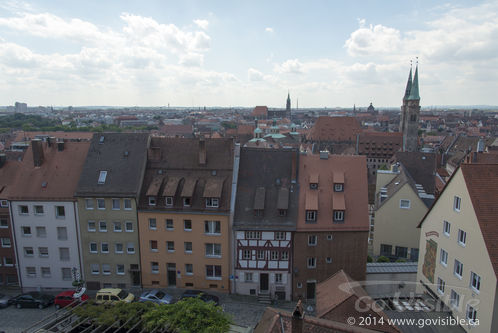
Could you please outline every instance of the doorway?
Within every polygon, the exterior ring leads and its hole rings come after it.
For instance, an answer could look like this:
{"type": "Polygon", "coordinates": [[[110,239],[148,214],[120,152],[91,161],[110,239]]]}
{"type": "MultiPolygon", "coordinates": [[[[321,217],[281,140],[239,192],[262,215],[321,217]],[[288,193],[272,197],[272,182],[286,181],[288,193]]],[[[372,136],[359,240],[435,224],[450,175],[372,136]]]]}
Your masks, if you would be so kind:
{"type": "Polygon", "coordinates": [[[307,282],[306,297],[308,299],[314,299],[315,297],[315,293],[316,283],[314,282],[307,282]]]}
{"type": "Polygon", "coordinates": [[[269,274],[267,273],[260,273],[260,292],[268,292],[269,288],[269,274]]]}
{"type": "Polygon", "coordinates": [[[176,264],[174,263],[168,263],[167,266],[167,272],[168,286],[176,286],[176,264]]]}

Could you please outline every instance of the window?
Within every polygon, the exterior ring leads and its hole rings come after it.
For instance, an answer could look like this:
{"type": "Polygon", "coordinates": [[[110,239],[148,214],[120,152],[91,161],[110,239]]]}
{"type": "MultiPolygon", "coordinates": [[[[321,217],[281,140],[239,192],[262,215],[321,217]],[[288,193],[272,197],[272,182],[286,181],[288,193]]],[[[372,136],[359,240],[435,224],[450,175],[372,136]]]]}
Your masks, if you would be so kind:
{"type": "Polygon", "coordinates": [[[332,264],[332,258],[331,257],[327,257],[326,260],[326,262],[330,264],[331,262],[332,264]]]}
{"type": "Polygon", "coordinates": [[[445,281],[438,277],[437,285],[437,289],[440,294],[444,294],[445,288],[445,281]]]}
{"type": "Polygon", "coordinates": [[[342,210],[334,210],[333,213],[333,221],[336,222],[343,222],[344,220],[344,213],[346,213],[342,210]]]}
{"type": "Polygon", "coordinates": [[[408,250],[407,247],[403,247],[397,246],[395,248],[395,256],[399,258],[407,258],[408,254],[408,250]]]}
{"type": "Polygon", "coordinates": [[[20,205],[19,208],[19,214],[22,215],[27,215],[29,214],[29,210],[27,205],[20,205]]]}
{"type": "Polygon", "coordinates": [[[444,235],[448,236],[449,238],[451,228],[451,224],[447,221],[444,221],[443,226],[443,231],[444,235]]]}
{"type": "Polygon", "coordinates": [[[100,269],[98,264],[91,264],[91,274],[96,275],[98,275],[100,273],[100,269]]]}
{"type": "Polygon", "coordinates": [[[133,243],[129,242],[131,243],[127,243],[127,253],[130,254],[134,254],[135,252],[134,243],[133,243]]]}
{"type": "Polygon", "coordinates": [[[6,208],[7,206],[8,208],[8,201],[6,200],[0,200],[0,207],[6,208]]]}
{"type": "Polygon", "coordinates": [[[279,252],[277,251],[270,251],[270,260],[275,261],[279,259],[279,252]]]}
{"type": "Polygon", "coordinates": [[[184,197],[183,200],[183,206],[188,207],[191,205],[191,198],[189,197],[184,197]]]}
{"type": "Polygon", "coordinates": [[[310,257],[308,258],[307,259],[307,267],[310,268],[316,268],[316,258],[314,257],[310,257]]]}
{"type": "Polygon", "coordinates": [[[335,183],[334,186],[334,192],[343,192],[344,190],[344,184],[342,183],[335,183]]]}
{"type": "Polygon", "coordinates": [[[187,231],[192,231],[192,221],[190,220],[184,220],[184,230],[187,231]]]}
{"type": "Polygon", "coordinates": [[[105,210],[105,199],[99,198],[101,199],[96,199],[97,201],[97,208],[101,210],[105,210]]]}
{"type": "Polygon", "coordinates": [[[261,239],[261,232],[257,231],[246,231],[245,234],[245,238],[248,239],[261,239]]]}
{"type": "Polygon", "coordinates": [[[71,268],[61,268],[62,278],[63,280],[68,281],[72,280],[71,268]]]}
{"type": "Polygon", "coordinates": [[[276,273],[275,276],[275,283],[280,284],[282,283],[282,273],[276,273]]]}
{"type": "Polygon", "coordinates": [[[51,271],[50,267],[41,267],[41,273],[42,277],[51,277],[51,271]]]}
{"type": "Polygon", "coordinates": [[[217,235],[221,234],[221,226],[220,221],[205,221],[205,233],[211,235],[217,235]]]}
{"type": "Polygon", "coordinates": [[[401,199],[400,202],[400,208],[403,209],[409,209],[411,204],[410,201],[411,200],[401,199]]]}
{"type": "Polygon", "coordinates": [[[9,267],[15,266],[14,265],[13,262],[14,264],[13,258],[5,257],[4,258],[4,266],[9,267]]]}
{"type": "Polygon", "coordinates": [[[281,260],[288,260],[288,252],[286,251],[282,252],[281,253],[281,260]]]}
{"type": "Polygon", "coordinates": [[[459,294],[452,289],[450,295],[450,305],[456,308],[459,306],[460,296],[459,294]]]}
{"type": "Polygon", "coordinates": [[[43,215],[44,213],[44,207],[41,205],[35,205],[34,207],[34,211],[35,215],[43,215]]]}
{"type": "Polygon", "coordinates": [[[460,279],[462,278],[463,272],[463,264],[459,261],[455,259],[454,266],[454,275],[460,279]]]}
{"type": "Polygon", "coordinates": [[[265,258],[265,251],[263,250],[258,250],[257,253],[257,259],[260,260],[264,260],[265,258]]]}
{"type": "Polygon", "coordinates": [[[1,238],[1,244],[3,248],[10,248],[11,246],[11,239],[9,238],[1,238]]]}
{"type": "Polygon", "coordinates": [[[97,244],[96,242],[90,242],[89,245],[90,249],[90,253],[98,253],[98,249],[97,244]]]}
{"type": "Polygon", "coordinates": [[[129,221],[126,221],[125,224],[125,231],[127,232],[131,232],[135,231],[133,229],[133,222],[129,221]]]}
{"type": "Polygon", "coordinates": [[[132,204],[131,199],[124,199],[124,209],[127,210],[131,210],[132,208],[132,204]]]}
{"type": "Polygon", "coordinates": [[[92,199],[85,199],[85,208],[88,210],[93,210],[94,208],[94,200],[92,199]]]}
{"type": "Polygon", "coordinates": [[[461,198],[457,196],[454,196],[454,206],[453,204],[454,211],[460,212],[461,204],[461,198]]]}
{"type": "Polygon", "coordinates": [[[329,240],[329,241],[333,239],[333,235],[332,234],[328,234],[327,236],[327,240],[329,240]]]}
{"type": "Polygon", "coordinates": [[[102,242],[101,245],[101,252],[104,253],[109,253],[109,244],[106,242],[102,242]]]}
{"type": "Polygon", "coordinates": [[[123,264],[117,264],[116,267],[116,274],[119,275],[124,275],[125,273],[125,265],[123,264]]]}
{"type": "Polygon", "coordinates": [[[151,273],[154,274],[159,274],[159,266],[158,262],[151,262],[151,273]]]}
{"type": "Polygon", "coordinates": [[[460,229],[459,228],[458,235],[458,243],[463,246],[467,245],[466,244],[466,232],[460,229]]]}
{"type": "Polygon", "coordinates": [[[440,254],[440,260],[441,264],[444,264],[442,265],[447,266],[448,262],[448,253],[443,249],[441,249],[440,254]]]}
{"type": "Polygon", "coordinates": [[[243,250],[242,257],[242,259],[249,260],[251,259],[251,252],[253,251],[249,250],[243,250]]]}
{"type": "Polygon", "coordinates": [[[193,265],[191,264],[185,264],[185,274],[188,275],[193,275],[193,265]]]}
{"type": "Polygon", "coordinates": [[[478,323],[477,318],[477,310],[473,307],[468,304],[467,305],[466,318],[471,325],[475,325],[478,323]]]}
{"type": "Polygon", "coordinates": [[[22,234],[23,236],[30,237],[32,235],[31,232],[31,227],[26,226],[22,226],[21,228],[22,234]]]}
{"type": "Polygon", "coordinates": [[[192,242],[184,242],[184,246],[186,254],[187,253],[192,253],[192,242]]]}
{"type": "Polygon", "coordinates": [[[205,246],[205,255],[209,257],[221,257],[221,244],[213,243],[206,243],[205,246]]]}
{"type": "Polygon", "coordinates": [[[275,232],[275,240],[285,240],[286,238],[286,232],[275,232]]]}
{"type": "Polygon", "coordinates": [[[62,261],[69,261],[70,259],[69,248],[59,248],[59,253],[61,262],[62,261]]]}
{"type": "Polygon", "coordinates": [[[219,265],[206,265],[206,278],[209,279],[216,279],[221,280],[221,266],[219,265]]]}
{"type": "Polygon", "coordinates": [[[253,273],[245,273],[244,279],[245,277],[245,282],[252,282],[253,280],[253,273]]]}
{"type": "Polygon", "coordinates": [[[412,248],[410,252],[410,257],[411,261],[418,261],[419,253],[419,249],[417,248],[412,248]]]}
{"type": "Polygon", "coordinates": [[[175,241],[167,241],[166,243],[167,251],[169,252],[173,252],[175,251],[174,242],[175,241]]]}
{"type": "Polygon", "coordinates": [[[315,235],[308,235],[308,246],[316,246],[317,244],[317,236],[315,235]]]}
{"type": "Polygon", "coordinates": [[[166,219],[166,230],[174,230],[174,226],[173,221],[172,219],[166,219]]]}
{"type": "Polygon", "coordinates": [[[470,283],[471,288],[476,292],[478,292],[480,291],[480,287],[481,277],[475,273],[473,272],[471,272],[470,283]]]}
{"type": "Polygon", "coordinates": [[[34,255],[34,251],[32,247],[24,247],[24,255],[29,257],[33,257],[34,255]]]}
{"type": "Polygon", "coordinates": [[[114,232],[122,232],[122,226],[121,222],[117,221],[115,221],[114,223],[113,221],[114,232]]]}
{"type": "Polygon", "coordinates": [[[219,199],[217,198],[206,198],[206,207],[209,208],[218,208],[219,206],[219,199]]]}
{"type": "Polygon", "coordinates": [[[102,274],[105,275],[110,275],[111,273],[111,268],[109,264],[102,264],[102,274]]]}
{"type": "Polygon", "coordinates": [[[98,180],[98,184],[105,184],[107,173],[107,171],[100,171],[100,172],[98,180]]]}
{"type": "Polygon", "coordinates": [[[107,226],[106,221],[99,221],[99,231],[102,232],[107,232],[107,226]]]}
{"type": "Polygon", "coordinates": [[[150,240],[149,242],[150,246],[150,250],[153,252],[158,252],[158,244],[157,240],[150,240]]]}
{"type": "Polygon", "coordinates": [[[158,229],[157,228],[156,219],[154,218],[149,218],[149,229],[154,230],[158,229]]]}
{"type": "Polygon", "coordinates": [[[302,283],[300,282],[297,283],[297,288],[302,288],[302,283]]]}
{"type": "Polygon", "coordinates": [[[65,227],[57,227],[57,234],[58,240],[67,240],[68,238],[67,228],[65,227]]]}
{"type": "Polygon", "coordinates": [[[148,197],[150,207],[151,206],[155,206],[156,204],[156,197],[152,196],[150,197],[148,197]]]}
{"type": "Polygon", "coordinates": [[[40,257],[48,257],[49,255],[48,247],[40,247],[38,248],[39,256],[40,257]]]}
{"type": "Polygon", "coordinates": [[[0,228],[8,228],[8,222],[7,218],[0,218],[0,228]]]}
{"type": "Polygon", "coordinates": [[[307,212],[306,210],[306,222],[316,222],[317,215],[317,211],[312,210],[308,210],[307,212]]]}
{"type": "Polygon", "coordinates": [[[115,253],[123,253],[123,244],[121,243],[115,243],[115,253]]]}
{"type": "Polygon", "coordinates": [[[36,277],[36,268],[34,267],[26,267],[26,272],[28,277],[36,277]]]}
{"type": "Polygon", "coordinates": [[[172,207],[173,205],[173,197],[167,196],[169,197],[165,197],[165,203],[166,207],[172,207]]]}
{"type": "Polygon", "coordinates": [[[318,189],[318,183],[310,183],[310,189],[314,189],[312,190],[318,189]]]}
{"type": "Polygon", "coordinates": [[[95,232],[96,230],[96,222],[94,221],[88,221],[87,224],[89,233],[90,232],[95,232]]]}
{"type": "Polygon", "coordinates": [[[56,218],[61,218],[59,219],[65,218],[65,207],[63,206],[57,206],[55,207],[56,213],[56,218]]]}
{"type": "Polygon", "coordinates": [[[115,210],[119,210],[121,209],[120,204],[120,199],[112,199],[112,209],[115,210]]]}
{"type": "Polygon", "coordinates": [[[287,209],[279,209],[279,215],[280,217],[284,217],[287,216],[287,209]]]}

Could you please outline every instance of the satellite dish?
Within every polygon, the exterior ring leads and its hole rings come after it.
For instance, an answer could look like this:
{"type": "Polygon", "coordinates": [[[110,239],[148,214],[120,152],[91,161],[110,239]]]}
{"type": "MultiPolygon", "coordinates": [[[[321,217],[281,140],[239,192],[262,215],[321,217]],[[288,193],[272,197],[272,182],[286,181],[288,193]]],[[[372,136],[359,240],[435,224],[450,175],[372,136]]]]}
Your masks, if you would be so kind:
{"type": "Polygon", "coordinates": [[[82,287],[80,291],[77,293],[73,294],[73,298],[79,298],[85,293],[86,289],[85,287],[82,287]]]}

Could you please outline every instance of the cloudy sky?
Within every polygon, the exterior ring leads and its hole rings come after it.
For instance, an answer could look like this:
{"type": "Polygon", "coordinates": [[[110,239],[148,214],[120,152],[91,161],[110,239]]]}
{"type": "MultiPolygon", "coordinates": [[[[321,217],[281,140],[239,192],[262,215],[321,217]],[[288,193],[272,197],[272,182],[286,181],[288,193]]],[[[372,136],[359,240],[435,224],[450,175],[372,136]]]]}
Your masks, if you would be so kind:
{"type": "Polygon", "coordinates": [[[274,1],[105,0],[45,0],[33,1],[1,0],[0,5],[0,105],[11,105],[16,101],[23,101],[31,105],[105,105],[244,106],[265,105],[284,108],[288,89],[294,106],[307,107],[364,106],[371,102],[377,106],[400,106],[411,60],[419,57],[421,106],[442,105],[498,104],[498,1],[456,0],[445,2],[424,0],[274,1]]]}

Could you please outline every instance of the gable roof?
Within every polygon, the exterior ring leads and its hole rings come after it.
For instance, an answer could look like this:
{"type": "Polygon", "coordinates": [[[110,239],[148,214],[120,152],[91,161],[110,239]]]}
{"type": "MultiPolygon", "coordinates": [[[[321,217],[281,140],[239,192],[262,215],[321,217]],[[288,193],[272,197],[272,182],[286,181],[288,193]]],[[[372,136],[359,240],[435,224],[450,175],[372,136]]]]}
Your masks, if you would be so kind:
{"type": "Polygon", "coordinates": [[[415,183],[422,185],[426,193],[433,194],[435,193],[435,185],[436,161],[436,155],[433,153],[411,152],[397,152],[395,155],[395,160],[399,162],[403,165],[403,169],[406,170],[415,183]]]}
{"type": "Polygon", "coordinates": [[[361,132],[360,124],[356,118],[352,117],[333,117],[321,116],[316,121],[308,138],[313,141],[356,141],[356,135],[361,132]]]}
{"type": "Polygon", "coordinates": [[[145,168],[148,139],[149,137],[147,133],[95,133],[92,139],[86,160],[81,174],[76,192],[76,196],[129,196],[136,197],[140,189],[145,168]],[[104,184],[98,184],[98,180],[100,171],[107,171],[107,175],[104,184]]]}

